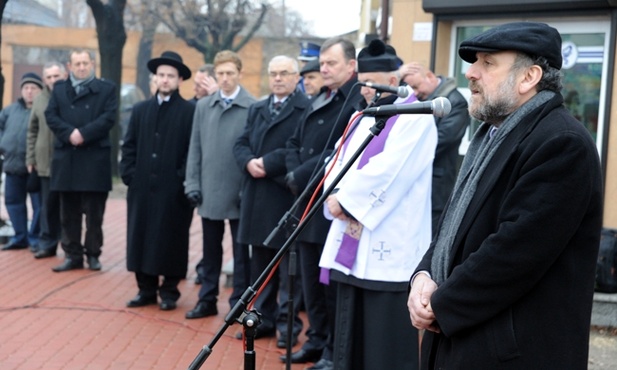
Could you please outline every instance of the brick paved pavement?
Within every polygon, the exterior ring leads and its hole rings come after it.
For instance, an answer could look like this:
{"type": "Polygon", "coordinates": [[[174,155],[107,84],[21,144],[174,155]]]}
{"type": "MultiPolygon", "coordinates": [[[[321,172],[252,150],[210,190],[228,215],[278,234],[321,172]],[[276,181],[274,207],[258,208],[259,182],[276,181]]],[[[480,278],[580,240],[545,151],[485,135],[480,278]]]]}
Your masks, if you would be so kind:
{"type": "MultiPolygon", "coordinates": [[[[223,324],[224,317],[229,309],[227,302],[231,289],[222,286],[218,307],[219,316],[195,320],[184,320],[184,313],[194,307],[199,286],[193,283],[195,275],[194,268],[201,255],[201,229],[199,217],[195,217],[191,230],[189,277],[179,285],[182,294],[176,311],[161,311],[155,306],[127,310],[124,303],[136,294],[136,286],[133,275],[125,270],[126,203],[121,192],[108,201],[104,224],[105,243],[101,260],[104,268],[99,273],[87,270],[53,273],[50,268],[62,262],[62,252],[58,257],[36,261],[28,250],[0,251],[0,370],[61,370],[102,369],[125,370],[163,370],[188,368],[203,346],[211,341],[223,324]]],[[[233,324],[215,346],[212,353],[201,369],[244,369],[242,342],[233,337],[241,327],[233,324]]],[[[617,330],[591,332],[589,370],[617,369],[617,330]]],[[[256,369],[285,369],[278,357],[285,351],[277,348],[273,339],[256,340],[256,369]]],[[[0,217],[7,218],[0,196],[0,217]]],[[[293,365],[292,370],[304,369],[307,365],[293,365]]],[[[230,260],[229,249],[223,259],[230,260]]],[[[296,350],[306,338],[302,336],[296,350]]]]}
{"type": "MultiPolygon", "coordinates": [[[[227,301],[231,289],[222,287],[218,307],[220,314],[215,317],[187,321],[183,315],[196,304],[198,286],[193,283],[195,275],[194,267],[201,255],[201,227],[198,216],[193,221],[191,234],[189,277],[179,285],[182,294],[176,311],[161,311],[155,306],[127,310],[124,303],[137,293],[133,274],[126,271],[125,258],[126,201],[109,198],[104,223],[105,244],[101,258],[103,269],[99,273],[86,270],[53,273],[50,268],[62,262],[63,255],[36,261],[28,250],[0,251],[0,370],[26,369],[69,370],[98,369],[187,369],[204,344],[208,344],[222,325],[229,308],[227,301]]],[[[232,336],[241,329],[240,325],[232,325],[218,342],[202,369],[244,369],[242,342],[232,336]]],[[[275,339],[260,339],[255,342],[257,354],[256,369],[285,369],[278,357],[285,351],[275,347],[275,339]]],[[[304,369],[307,365],[293,365],[292,370],[304,369]]]]}

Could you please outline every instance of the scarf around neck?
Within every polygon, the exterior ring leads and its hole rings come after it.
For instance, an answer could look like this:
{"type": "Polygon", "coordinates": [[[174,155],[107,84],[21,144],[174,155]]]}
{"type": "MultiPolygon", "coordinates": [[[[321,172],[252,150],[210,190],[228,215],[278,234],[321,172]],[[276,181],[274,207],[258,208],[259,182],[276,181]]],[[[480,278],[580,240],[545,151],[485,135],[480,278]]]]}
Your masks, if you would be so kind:
{"type": "Polygon", "coordinates": [[[463,218],[465,214],[488,165],[506,137],[530,112],[549,101],[556,93],[544,90],[537,94],[509,116],[496,131],[492,137],[488,134],[492,125],[485,122],[479,127],[472,140],[464,159],[452,193],[450,203],[446,210],[436,238],[431,264],[431,275],[434,281],[439,285],[445,281],[451,264],[451,250],[463,218]]]}
{"type": "Polygon", "coordinates": [[[92,70],[89,75],[89,76],[84,79],[77,79],[72,72],[71,72],[69,76],[72,86],[78,95],[81,90],[81,89],[95,78],[94,70],[92,70]]]}

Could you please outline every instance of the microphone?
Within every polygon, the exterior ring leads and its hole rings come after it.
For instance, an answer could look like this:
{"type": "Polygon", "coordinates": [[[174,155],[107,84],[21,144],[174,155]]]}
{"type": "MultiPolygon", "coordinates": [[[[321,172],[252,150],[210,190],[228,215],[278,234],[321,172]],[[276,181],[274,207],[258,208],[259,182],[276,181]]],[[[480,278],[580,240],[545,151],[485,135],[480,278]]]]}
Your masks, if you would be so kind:
{"type": "Polygon", "coordinates": [[[443,117],[450,113],[451,109],[451,103],[446,97],[439,97],[431,101],[418,103],[418,102],[402,104],[397,104],[383,105],[381,106],[368,108],[362,111],[363,115],[372,116],[392,116],[400,114],[431,114],[437,117],[443,117]]]}
{"type": "Polygon", "coordinates": [[[378,91],[391,93],[396,95],[401,98],[405,98],[409,96],[409,91],[406,87],[402,86],[397,87],[385,85],[376,84],[369,82],[359,82],[360,85],[372,88],[378,91]]]}

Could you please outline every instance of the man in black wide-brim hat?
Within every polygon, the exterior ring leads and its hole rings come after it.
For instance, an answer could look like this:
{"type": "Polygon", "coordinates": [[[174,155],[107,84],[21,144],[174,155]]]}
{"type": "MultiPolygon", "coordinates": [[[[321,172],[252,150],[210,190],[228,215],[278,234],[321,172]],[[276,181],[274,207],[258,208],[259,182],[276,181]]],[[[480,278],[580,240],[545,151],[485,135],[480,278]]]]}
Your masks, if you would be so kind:
{"type": "Polygon", "coordinates": [[[138,307],[157,303],[157,292],[161,299],[160,310],[173,310],[180,295],[177,284],[187,275],[189,232],[193,208],[184,195],[183,181],[195,106],[181,97],[178,90],[180,84],[191,77],[191,72],[179,55],[171,51],[166,51],[158,58],[151,59],[147,64],[149,71],[156,75],[157,92],[153,98],[135,105],[122,148],[120,171],[123,182],[128,186],[127,203],[128,209],[127,228],[127,269],[135,273],[139,290],[137,295],[127,303],[127,307],[138,307]],[[163,280],[159,285],[159,278],[162,274],[163,280]]]}

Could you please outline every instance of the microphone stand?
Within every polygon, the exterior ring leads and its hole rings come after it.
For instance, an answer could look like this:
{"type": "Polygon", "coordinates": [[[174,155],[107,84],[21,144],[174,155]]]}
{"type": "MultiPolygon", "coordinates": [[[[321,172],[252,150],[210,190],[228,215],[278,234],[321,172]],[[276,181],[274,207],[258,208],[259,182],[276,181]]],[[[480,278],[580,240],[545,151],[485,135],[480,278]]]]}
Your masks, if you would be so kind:
{"type": "MultiPolygon", "coordinates": [[[[294,299],[295,301],[295,283],[297,276],[298,265],[296,244],[292,243],[289,249],[288,268],[288,278],[287,321],[285,365],[285,370],[291,370],[291,357],[292,351],[293,329],[295,314],[294,299]]],[[[266,239],[263,245],[268,246],[281,229],[285,229],[292,230],[296,228],[299,220],[293,215],[300,202],[308,196],[308,193],[312,191],[320,180],[321,176],[312,176],[307,186],[290,209],[282,218],[266,239]],[[290,224],[290,220],[296,223],[290,224]]],[[[376,91],[375,95],[367,107],[373,107],[382,95],[381,91],[376,91]]],[[[348,139],[355,130],[361,119],[356,124],[350,128],[349,134],[341,140],[340,146],[348,139]]],[[[326,167],[331,162],[327,161],[318,168],[317,174],[323,173],[326,167]]]]}
{"type": "MultiPolygon", "coordinates": [[[[200,368],[212,352],[212,350],[229,326],[236,322],[244,324],[247,343],[247,349],[245,353],[245,370],[255,370],[255,353],[253,349],[254,330],[259,324],[259,315],[255,310],[247,311],[246,307],[254,298],[257,292],[264,283],[271,272],[280,261],[315,214],[321,210],[321,206],[344,176],[354,164],[374,137],[379,135],[385,126],[388,116],[377,116],[375,120],[375,124],[370,128],[370,132],[362,143],[342,169],[331,184],[315,202],[311,207],[305,218],[301,221],[261,274],[253,284],[249,286],[225,318],[223,323],[209,344],[203,346],[198,354],[189,366],[187,370],[196,370],[200,368]]],[[[277,227],[284,225],[287,221],[281,221],[277,227]]],[[[288,362],[291,356],[287,356],[288,362]]]]}

